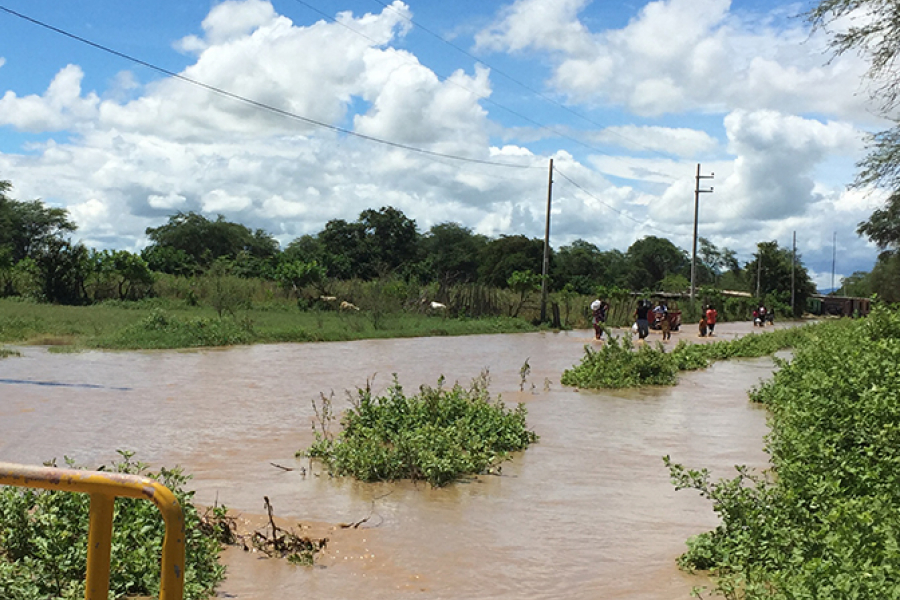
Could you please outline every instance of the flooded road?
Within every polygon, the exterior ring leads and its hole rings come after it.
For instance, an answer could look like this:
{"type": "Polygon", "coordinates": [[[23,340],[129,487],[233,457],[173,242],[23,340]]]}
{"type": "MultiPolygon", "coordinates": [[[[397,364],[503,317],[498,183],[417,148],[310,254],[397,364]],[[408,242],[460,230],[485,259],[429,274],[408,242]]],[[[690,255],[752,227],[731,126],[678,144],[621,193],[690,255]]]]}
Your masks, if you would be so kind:
{"type": "MultiPolygon", "coordinates": [[[[246,514],[262,514],[265,494],[279,516],[318,527],[370,518],[359,529],[336,531],[317,568],[296,567],[230,549],[224,554],[230,572],[218,595],[244,599],[317,598],[542,598],[664,600],[689,597],[690,587],[704,582],[677,570],[674,560],[684,549],[684,539],[716,525],[709,504],[690,491],[675,492],[661,459],[664,454],[691,467],[709,467],[715,475],[731,475],[733,464],[764,465],[765,411],[748,403],[746,391],[773,371],[769,358],[717,363],[706,371],[684,375],[678,387],[606,392],[580,391],[559,385],[560,372],[580,361],[589,332],[569,332],[255,346],[201,351],[48,353],[45,348],[22,347],[23,357],[0,360],[0,460],[33,464],[65,456],[90,467],[116,459],[116,449],[134,450],[138,459],[156,466],[180,464],[192,475],[198,503],[220,503],[246,514]],[[337,411],[348,406],[344,393],[373,379],[376,392],[388,387],[395,372],[408,394],[422,384],[435,385],[439,375],[465,384],[489,368],[492,394],[511,404],[526,402],[529,426],[541,436],[539,442],[503,465],[502,474],[436,489],[407,482],[372,484],[332,478],[293,453],[312,443],[312,400],[334,391],[337,411]],[[532,369],[521,392],[520,369],[527,359],[532,369]],[[298,469],[284,472],[271,463],[298,469]],[[303,476],[299,467],[314,467],[303,476]]],[[[718,326],[719,340],[752,330],[747,323],[718,326]]],[[[693,338],[693,329],[674,335],[693,338]]]]}

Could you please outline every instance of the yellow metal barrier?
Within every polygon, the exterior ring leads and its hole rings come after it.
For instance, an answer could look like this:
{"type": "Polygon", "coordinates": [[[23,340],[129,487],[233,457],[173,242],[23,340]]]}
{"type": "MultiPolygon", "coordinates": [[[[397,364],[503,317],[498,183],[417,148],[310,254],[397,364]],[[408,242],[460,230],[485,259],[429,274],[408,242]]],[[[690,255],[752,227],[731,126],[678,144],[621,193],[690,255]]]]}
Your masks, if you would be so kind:
{"type": "Polygon", "coordinates": [[[159,600],[182,600],[184,583],[185,547],[184,515],[178,500],[168,488],[149,478],[126,474],[30,466],[0,462],[0,484],[90,494],[90,514],[87,561],[86,600],[104,600],[108,599],[114,499],[120,497],[143,499],[153,502],[162,513],[166,526],[162,554],[162,568],[159,600]]]}

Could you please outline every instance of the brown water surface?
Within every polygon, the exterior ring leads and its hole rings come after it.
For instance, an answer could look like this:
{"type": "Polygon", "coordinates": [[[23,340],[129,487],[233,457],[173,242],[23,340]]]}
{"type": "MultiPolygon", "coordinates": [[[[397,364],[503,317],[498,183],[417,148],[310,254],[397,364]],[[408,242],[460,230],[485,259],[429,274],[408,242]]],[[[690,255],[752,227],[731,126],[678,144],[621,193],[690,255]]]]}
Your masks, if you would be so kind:
{"type": "MultiPolygon", "coordinates": [[[[248,599],[315,598],[541,598],[661,600],[689,597],[690,588],[704,580],[681,573],[674,564],[686,538],[716,525],[708,503],[689,490],[675,493],[661,459],[664,454],[693,467],[708,466],[716,475],[730,475],[732,464],[764,465],[765,411],[748,403],[746,390],[773,372],[770,359],[729,361],[682,377],[679,386],[601,393],[561,387],[560,372],[578,362],[591,338],[587,331],[571,332],[252,346],[219,350],[50,354],[45,348],[21,347],[24,357],[0,360],[0,461],[32,463],[68,456],[89,467],[115,459],[116,448],[137,451],[136,458],[157,465],[181,464],[192,475],[197,502],[224,504],[246,515],[263,513],[263,495],[269,496],[277,514],[333,538],[316,568],[297,567],[230,548],[225,554],[230,575],[219,591],[221,597],[248,599]],[[503,465],[502,474],[436,489],[407,482],[372,484],[332,478],[293,453],[311,443],[312,399],[334,390],[336,409],[347,407],[344,393],[373,378],[376,391],[386,388],[394,372],[409,393],[422,384],[434,385],[439,375],[466,383],[487,367],[491,375],[491,391],[509,403],[526,402],[529,424],[541,437],[540,442],[503,465]],[[337,523],[358,521],[369,516],[359,529],[333,529],[337,523]],[[520,368],[527,359],[532,369],[520,392],[520,368]],[[285,472],[270,463],[297,469],[285,472]]],[[[750,331],[749,325],[722,323],[717,330],[720,340],[750,331]]]]}

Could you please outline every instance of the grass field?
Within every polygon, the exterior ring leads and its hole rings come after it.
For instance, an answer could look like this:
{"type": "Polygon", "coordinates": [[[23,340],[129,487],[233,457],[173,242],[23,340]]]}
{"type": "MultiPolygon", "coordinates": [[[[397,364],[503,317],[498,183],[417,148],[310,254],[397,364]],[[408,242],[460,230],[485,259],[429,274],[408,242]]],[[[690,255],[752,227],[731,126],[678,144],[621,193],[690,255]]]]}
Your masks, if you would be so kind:
{"type": "Polygon", "coordinates": [[[129,304],[119,303],[80,307],[43,304],[4,299],[0,303],[0,343],[49,345],[68,348],[138,349],[173,348],[280,342],[342,341],[360,339],[520,332],[538,329],[525,320],[506,317],[494,317],[475,319],[458,319],[412,312],[385,313],[321,310],[302,311],[291,303],[274,303],[239,311],[221,318],[210,307],[191,307],[179,302],[153,301],[129,304]]]}

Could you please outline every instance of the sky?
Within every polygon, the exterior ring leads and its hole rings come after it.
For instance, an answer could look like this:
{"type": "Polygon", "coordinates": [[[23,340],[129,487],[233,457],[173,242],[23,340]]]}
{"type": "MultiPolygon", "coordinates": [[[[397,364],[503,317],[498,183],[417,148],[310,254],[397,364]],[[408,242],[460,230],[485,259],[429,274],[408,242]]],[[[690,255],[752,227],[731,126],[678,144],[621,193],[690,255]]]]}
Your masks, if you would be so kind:
{"type": "Polygon", "coordinates": [[[439,223],[456,222],[488,236],[517,235],[543,239],[548,195],[552,198],[550,244],[556,249],[582,238],[603,250],[622,250],[647,235],[662,237],[691,252],[697,175],[701,171],[697,233],[748,262],[759,242],[774,241],[789,249],[795,233],[798,253],[820,290],[840,285],[840,277],[871,269],[879,251],[854,231],[886,198],[882,190],[849,189],[869,133],[888,128],[870,97],[865,61],[854,55],[832,57],[825,31],[813,31],[801,15],[813,5],[756,0],[509,0],[263,0],[116,2],[109,0],[0,0],[0,179],[12,182],[11,197],[65,208],[78,228],[73,238],[92,248],[139,251],[149,243],[145,232],[180,211],[225,218],[272,234],[284,246],[301,235],[319,233],[332,218],[354,222],[363,210],[392,206],[416,221],[420,233],[439,223]]]}

